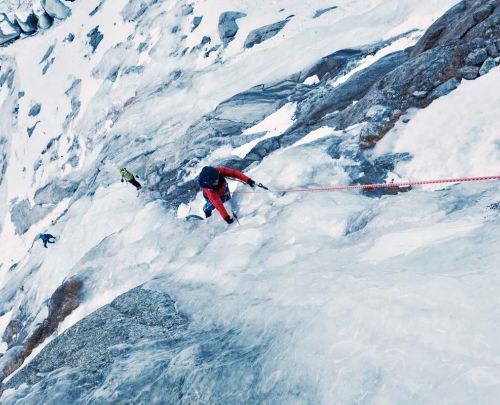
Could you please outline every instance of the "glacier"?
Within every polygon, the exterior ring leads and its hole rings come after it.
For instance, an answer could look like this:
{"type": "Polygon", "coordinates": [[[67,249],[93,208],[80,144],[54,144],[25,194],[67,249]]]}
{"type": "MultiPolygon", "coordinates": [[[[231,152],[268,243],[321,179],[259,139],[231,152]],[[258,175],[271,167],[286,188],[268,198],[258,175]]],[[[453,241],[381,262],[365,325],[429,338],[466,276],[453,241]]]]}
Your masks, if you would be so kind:
{"type": "Polygon", "coordinates": [[[230,183],[240,221],[228,227],[216,214],[205,221],[187,221],[185,216],[199,213],[204,200],[194,182],[203,165],[224,164],[239,169],[273,189],[296,189],[365,183],[500,175],[499,91],[500,1],[411,0],[218,1],[100,0],[51,2],[61,17],[39,32],[23,35],[0,49],[0,402],[5,404],[74,403],[279,403],[308,404],[393,403],[496,404],[500,394],[499,255],[500,190],[498,181],[423,186],[395,190],[300,193],[251,192],[239,183],[230,183]],[[119,169],[125,165],[139,175],[144,188],[139,192],[119,181],[119,169]],[[37,236],[48,231],[58,238],[45,250],[37,236]],[[270,30],[249,48],[247,40],[270,30]]]}

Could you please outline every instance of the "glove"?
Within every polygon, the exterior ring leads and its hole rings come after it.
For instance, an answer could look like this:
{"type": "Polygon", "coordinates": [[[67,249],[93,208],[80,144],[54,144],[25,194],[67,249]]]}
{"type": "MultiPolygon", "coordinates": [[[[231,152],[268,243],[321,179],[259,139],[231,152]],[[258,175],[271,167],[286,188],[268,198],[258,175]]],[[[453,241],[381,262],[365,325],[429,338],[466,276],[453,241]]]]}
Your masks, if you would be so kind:
{"type": "Polygon", "coordinates": [[[205,213],[205,217],[208,218],[212,215],[212,212],[211,212],[205,211],[207,212],[203,212],[205,213]]]}
{"type": "Polygon", "coordinates": [[[249,186],[253,188],[254,186],[255,188],[256,183],[253,179],[249,179],[247,183],[249,186]]]}
{"type": "Polygon", "coordinates": [[[228,216],[224,218],[227,223],[228,224],[232,224],[234,221],[234,219],[228,215],[228,216]]]}

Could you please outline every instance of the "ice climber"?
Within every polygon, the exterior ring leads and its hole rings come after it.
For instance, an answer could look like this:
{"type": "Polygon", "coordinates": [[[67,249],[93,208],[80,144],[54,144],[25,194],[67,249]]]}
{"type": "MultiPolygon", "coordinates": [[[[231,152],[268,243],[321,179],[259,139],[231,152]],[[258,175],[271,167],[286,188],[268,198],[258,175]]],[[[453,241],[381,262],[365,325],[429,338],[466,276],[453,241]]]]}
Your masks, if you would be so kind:
{"type": "Polygon", "coordinates": [[[55,239],[56,239],[53,235],[49,234],[41,234],[39,237],[42,241],[45,248],[47,248],[47,243],[55,243],[55,239]],[[52,239],[54,240],[51,240],[52,239]]]}
{"type": "Polygon", "coordinates": [[[130,183],[135,186],[137,190],[140,190],[142,186],[141,185],[136,179],[133,173],[126,169],[127,168],[123,168],[119,170],[122,177],[121,182],[125,181],[130,183]]]}
{"type": "Polygon", "coordinates": [[[217,209],[224,220],[229,224],[233,223],[234,219],[227,211],[223,203],[230,200],[231,196],[226,179],[227,177],[237,179],[247,184],[253,188],[256,184],[255,181],[239,171],[224,167],[210,167],[208,166],[203,168],[198,178],[198,182],[203,192],[206,203],[203,208],[204,213],[207,218],[211,216],[214,209],[217,209]]]}

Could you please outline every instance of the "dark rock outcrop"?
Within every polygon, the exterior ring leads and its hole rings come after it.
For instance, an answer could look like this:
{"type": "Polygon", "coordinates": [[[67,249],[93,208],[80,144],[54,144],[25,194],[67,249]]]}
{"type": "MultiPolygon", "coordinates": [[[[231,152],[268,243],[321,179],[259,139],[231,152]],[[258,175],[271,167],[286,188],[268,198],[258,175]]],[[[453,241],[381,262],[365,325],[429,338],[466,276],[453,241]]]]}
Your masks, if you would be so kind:
{"type": "Polygon", "coordinates": [[[54,20],[46,11],[39,2],[33,9],[33,11],[36,16],[38,20],[38,28],[44,30],[48,29],[49,28],[53,25],[54,21],[54,20]]]}
{"type": "Polygon", "coordinates": [[[29,113],[28,111],[28,116],[32,116],[32,117],[36,116],[40,113],[41,109],[41,104],[37,103],[35,103],[30,109],[29,113]]]}
{"type": "Polygon", "coordinates": [[[65,19],[71,15],[71,11],[64,3],[59,0],[43,0],[42,3],[43,7],[48,15],[56,19],[61,20],[65,19]]]}
{"type": "MultiPolygon", "coordinates": [[[[71,9],[60,0],[42,0],[32,4],[28,2],[23,2],[18,5],[19,8],[13,12],[13,21],[10,21],[4,13],[0,13],[0,46],[10,44],[21,36],[21,34],[32,35],[36,33],[38,29],[46,30],[53,25],[54,19],[59,20],[63,20],[71,15],[71,9]]],[[[75,1],[73,0],[65,0],[68,1],[75,1]]]]}
{"type": "Polygon", "coordinates": [[[202,22],[203,16],[196,16],[193,18],[192,27],[191,31],[194,31],[200,24],[202,22]]]}
{"type": "Polygon", "coordinates": [[[251,48],[256,45],[261,43],[273,37],[279,33],[285,26],[290,20],[294,16],[292,15],[283,20],[256,29],[250,32],[247,37],[244,44],[244,48],[251,48]]]}
{"type": "Polygon", "coordinates": [[[23,199],[23,200],[16,202],[11,206],[10,210],[11,216],[11,220],[14,225],[16,233],[20,235],[25,233],[31,226],[32,224],[37,222],[43,218],[46,214],[52,210],[51,206],[48,208],[35,205],[36,206],[32,207],[27,199],[23,199]]]}
{"type": "Polygon", "coordinates": [[[460,82],[457,78],[453,77],[444,83],[440,85],[433,90],[428,97],[433,99],[441,97],[446,95],[457,88],[460,84],[460,82]]]}
{"type": "Polygon", "coordinates": [[[26,199],[13,203],[10,210],[11,216],[11,220],[15,227],[17,234],[24,234],[32,225],[40,220],[53,210],[57,204],[64,199],[72,196],[78,188],[79,183],[66,180],[62,180],[58,182],[52,182],[41,188],[35,193],[34,200],[35,204],[32,206],[28,200],[26,199]]]}
{"type": "Polygon", "coordinates": [[[89,43],[92,49],[93,54],[104,37],[102,33],[99,30],[99,26],[95,26],[87,35],[89,39],[89,43]]]}
{"type": "Polygon", "coordinates": [[[267,338],[248,339],[240,336],[242,332],[235,328],[225,328],[214,325],[210,328],[201,329],[189,322],[188,318],[177,310],[175,301],[165,293],[138,287],[125,293],[80,321],[50,342],[32,361],[14,375],[0,390],[0,397],[4,389],[17,388],[16,392],[2,397],[2,404],[31,403],[32,398],[39,403],[128,403],[133,398],[133,404],[190,404],[202,402],[214,404],[273,403],[277,397],[295,398],[298,388],[274,384],[265,388],[256,383],[261,377],[263,371],[262,356],[268,349],[269,342],[267,338]],[[242,388],[234,391],[234,385],[242,388]]]}
{"type": "Polygon", "coordinates": [[[5,13],[0,13],[0,46],[10,43],[20,37],[21,31],[18,25],[11,22],[5,13]]]}
{"type": "Polygon", "coordinates": [[[6,149],[7,139],[3,137],[1,138],[0,139],[0,185],[2,185],[7,168],[8,161],[7,160],[7,152],[6,154],[7,147],[6,149]]]}
{"type": "Polygon", "coordinates": [[[25,359],[31,354],[33,350],[56,331],[59,324],[78,307],[81,301],[83,282],[77,278],[72,278],[64,282],[52,295],[48,303],[48,313],[47,317],[29,336],[23,343],[14,338],[19,336],[20,326],[16,320],[11,321],[7,327],[3,337],[5,341],[15,345],[9,349],[8,354],[9,354],[8,361],[3,360],[0,372],[0,378],[2,379],[8,376],[22,365],[25,359]]]}
{"type": "MultiPolygon", "coordinates": [[[[192,166],[223,142],[230,142],[235,147],[249,141],[241,135],[243,131],[270,114],[287,102],[297,102],[294,125],[281,135],[258,143],[242,160],[231,159],[231,163],[242,170],[277,149],[290,145],[316,128],[328,126],[341,130],[357,127],[358,145],[361,149],[372,148],[404,116],[407,110],[425,108],[437,98],[444,96],[458,87],[462,79],[472,80],[494,68],[498,64],[492,56],[499,49],[500,25],[500,0],[466,0],[451,9],[431,26],[414,47],[385,56],[352,76],[342,84],[333,87],[332,83],[355,67],[364,57],[377,51],[392,42],[378,44],[370,49],[344,50],[324,58],[315,65],[270,86],[263,85],[237,95],[222,103],[211,113],[206,115],[189,129],[191,136],[191,157],[186,163],[187,167],[192,166]],[[317,75],[320,82],[312,86],[305,86],[302,81],[313,75],[317,75]],[[376,111],[372,110],[375,105],[381,107],[376,111]],[[272,92],[273,87],[281,90],[272,92]]],[[[357,182],[362,172],[354,167],[351,173],[353,183],[357,182]]],[[[176,185],[182,185],[182,170],[177,170],[176,185]]],[[[356,155],[357,160],[364,161],[363,155],[356,155]]],[[[177,190],[177,186],[171,186],[170,192],[177,190]]]]}
{"type": "MultiPolygon", "coordinates": [[[[42,352],[8,382],[4,388],[17,387],[22,383],[35,384],[50,372],[63,367],[77,368],[84,372],[84,377],[91,376],[91,386],[82,385],[87,389],[97,386],[104,380],[106,373],[117,358],[123,357],[134,350],[134,346],[150,339],[158,339],[164,342],[164,346],[175,348],[186,329],[188,319],[176,310],[174,301],[166,294],[140,288],[136,288],[117,298],[112,303],[101,308],[69,329],[46,346],[42,352]]],[[[65,288],[61,287],[53,295],[49,308],[57,308],[51,320],[47,319],[45,329],[35,332],[33,336],[43,335],[57,323],[73,310],[77,305],[81,287],[74,283],[65,288]],[[65,293],[69,288],[70,296],[65,293]]],[[[4,376],[9,374],[4,372],[4,376]]]]}
{"type": "Polygon", "coordinates": [[[38,19],[31,7],[27,8],[29,9],[19,10],[15,13],[15,18],[17,23],[21,29],[23,33],[29,35],[35,33],[37,29],[38,19]]]}
{"type": "Polygon", "coordinates": [[[237,33],[239,28],[236,22],[237,19],[245,17],[246,15],[245,13],[237,12],[229,11],[231,12],[224,12],[219,16],[218,29],[220,40],[226,45],[233,40],[237,33]]]}
{"type": "Polygon", "coordinates": [[[324,8],[316,10],[313,16],[313,19],[315,19],[328,12],[338,8],[337,6],[332,6],[330,7],[324,8]]]}
{"type": "Polygon", "coordinates": [[[193,6],[190,4],[186,4],[188,5],[183,5],[181,8],[181,15],[183,16],[187,16],[193,13],[193,6]]]}
{"type": "Polygon", "coordinates": [[[479,74],[482,76],[488,73],[489,73],[489,71],[497,66],[496,60],[494,58],[490,57],[489,58],[485,60],[481,67],[479,71],[479,74]]]}
{"type": "Polygon", "coordinates": [[[41,205],[45,205],[50,204],[54,205],[59,203],[64,199],[69,197],[73,195],[78,188],[80,182],[74,182],[67,180],[63,180],[58,182],[52,182],[41,188],[35,193],[34,198],[35,203],[41,205]]]}

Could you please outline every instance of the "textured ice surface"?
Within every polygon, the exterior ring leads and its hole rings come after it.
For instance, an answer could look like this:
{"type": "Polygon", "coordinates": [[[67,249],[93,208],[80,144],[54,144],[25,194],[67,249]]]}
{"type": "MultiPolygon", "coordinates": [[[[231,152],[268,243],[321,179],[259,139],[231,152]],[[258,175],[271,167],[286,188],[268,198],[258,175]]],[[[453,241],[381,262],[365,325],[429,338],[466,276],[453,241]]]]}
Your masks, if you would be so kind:
{"type": "MultiPolygon", "coordinates": [[[[214,153],[206,156],[187,128],[228,98],[251,87],[287,77],[339,49],[369,44],[414,29],[422,29],[456,1],[339,1],[337,9],[312,20],[313,11],[332,6],[330,1],[299,2],[295,1],[271,2],[193,2],[192,14],[185,15],[182,2],[132,2],[116,0],[106,2],[91,16],[99,1],[77,2],[69,19],[43,34],[16,42],[2,53],[2,74],[6,77],[0,91],[0,126],[7,171],[0,185],[1,238],[0,303],[2,328],[14,317],[29,313],[28,332],[44,314],[45,302],[64,279],[78,274],[84,278],[85,302],[59,327],[59,334],[126,291],[142,284],[177,300],[177,308],[188,318],[190,331],[207,331],[179,354],[171,365],[153,359],[172,359],[165,346],[137,345],[133,356],[120,358],[99,389],[87,394],[93,399],[130,397],[147,398],[151,381],[141,380],[142,369],[153,370],[156,378],[175,393],[188,392],[184,402],[222,403],[236,393],[249,402],[288,403],[495,403],[500,394],[498,290],[500,286],[498,210],[487,208],[500,202],[498,183],[490,182],[415,189],[408,193],[374,199],[355,192],[338,193],[234,195],[242,225],[229,227],[215,215],[206,222],[182,222],[148,186],[169,172],[173,183],[184,159],[200,153],[200,164],[232,158],[254,136],[279,133],[293,121],[293,103],[287,104],[280,119],[270,114],[255,125],[249,139],[237,145],[219,139],[214,153]],[[49,213],[31,224],[23,235],[16,235],[10,212],[17,200],[39,205],[49,213]],[[227,10],[246,13],[232,42],[207,54],[211,46],[222,45],[218,33],[219,15],[227,10]],[[278,35],[252,48],[242,50],[249,31],[295,15],[278,35]],[[119,180],[118,170],[123,164],[138,174],[146,186],[141,194],[119,180]],[[34,238],[47,229],[59,239],[46,250],[34,238]],[[87,34],[97,25],[103,37],[94,53],[87,34]],[[54,61],[43,77],[40,61],[52,45],[54,61]],[[37,117],[29,116],[34,100],[42,106],[37,117]],[[204,16],[196,30],[192,31],[192,16],[204,16]],[[40,121],[30,139],[24,131],[40,121]],[[212,42],[199,47],[203,37],[210,37],[212,42]],[[73,42],[62,40],[72,34],[73,42]]],[[[414,114],[408,124],[399,124],[373,152],[374,157],[394,153],[411,153],[412,159],[395,166],[394,175],[414,179],[499,173],[498,71],[493,71],[414,114]]],[[[268,156],[247,170],[252,177],[274,188],[300,188],[346,184],[356,162],[353,134],[325,127],[268,156]],[[332,159],[331,146],[343,149],[339,159],[332,159]]],[[[2,401],[39,403],[43,395],[70,395],[76,376],[86,379],[82,370],[57,369],[34,387],[22,386],[5,392],[2,401]]],[[[170,199],[167,181],[161,191],[170,199]]]]}

